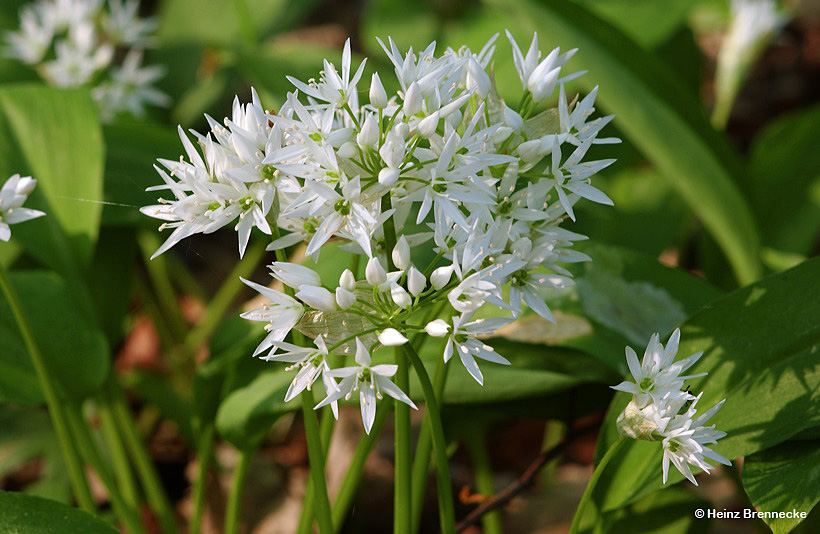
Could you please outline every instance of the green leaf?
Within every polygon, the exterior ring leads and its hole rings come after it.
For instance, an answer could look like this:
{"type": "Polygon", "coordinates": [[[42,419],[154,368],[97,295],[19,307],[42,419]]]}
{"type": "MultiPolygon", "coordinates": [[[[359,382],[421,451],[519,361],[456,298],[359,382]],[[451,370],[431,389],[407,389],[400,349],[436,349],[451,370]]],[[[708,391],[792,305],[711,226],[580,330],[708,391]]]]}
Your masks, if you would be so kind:
{"type": "Polygon", "coordinates": [[[146,188],[162,182],[153,166],[158,158],[177,160],[182,149],[176,129],[145,123],[107,125],[104,129],[104,133],[107,150],[105,164],[105,200],[111,203],[104,206],[102,216],[104,225],[132,225],[153,221],[139,212],[139,207],[156,203],[157,193],[145,192],[146,188]]]}
{"type": "Polygon", "coordinates": [[[221,436],[240,450],[246,450],[257,446],[270,430],[270,426],[283,414],[298,407],[300,402],[298,398],[286,403],[284,401],[285,394],[293,378],[293,373],[286,372],[283,365],[272,364],[276,366],[261,373],[247,385],[234,391],[220,404],[216,417],[216,428],[221,436]]]}
{"type": "Polygon", "coordinates": [[[542,49],[560,45],[565,49],[578,47],[580,51],[572,60],[572,68],[590,70],[580,81],[589,84],[600,84],[599,101],[615,115],[618,126],[630,139],[671,182],[722,247],[739,281],[743,284],[756,280],[761,271],[758,255],[759,241],[758,232],[748,206],[733,180],[740,175],[740,163],[725,139],[712,129],[698,100],[682,88],[683,84],[667,66],[614,28],[574,4],[555,0],[529,1],[491,0],[500,20],[516,29],[521,42],[535,30],[539,32],[542,49]]]}
{"type": "MultiPolygon", "coordinates": [[[[809,513],[820,500],[820,440],[793,440],[746,457],[744,462],[742,475],[744,488],[758,512],[789,512],[793,511],[809,513]]],[[[763,518],[775,534],[784,534],[790,532],[801,522],[803,518],[763,518]]]]}
{"type": "Polygon", "coordinates": [[[749,184],[750,196],[762,230],[764,242],[775,249],[802,254],[811,254],[820,234],[820,151],[816,150],[820,131],[820,105],[781,118],[771,124],[756,138],[751,150],[749,167],[751,180],[749,184]]]}
{"type": "Polygon", "coordinates": [[[126,375],[124,382],[126,386],[134,389],[143,400],[159,409],[160,413],[175,424],[182,437],[190,444],[195,444],[191,423],[193,412],[192,406],[173,389],[168,381],[168,377],[141,371],[134,371],[126,375]]]}
{"type": "Polygon", "coordinates": [[[0,532],[7,534],[53,534],[57,528],[61,534],[117,534],[117,529],[104,521],[88,513],[55,501],[33,496],[10,492],[0,491],[0,532]]]}
{"type": "Polygon", "coordinates": [[[0,428],[4,429],[0,435],[0,479],[20,469],[26,462],[39,461],[41,467],[38,478],[24,487],[23,492],[68,503],[71,501],[71,487],[62,452],[46,411],[39,408],[29,408],[0,406],[0,428]]]}
{"type": "Polygon", "coordinates": [[[686,22],[686,18],[694,4],[691,0],[669,0],[662,2],[647,2],[643,0],[575,0],[581,5],[601,18],[619,29],[636,42],[647,48],[657,45],[669,37],[686,22]]]}
{"type": "Polygon", "coordinates": [[[86,265],[90,262],[98,234],[102,206],[94,201],[102,200],[104,147],[96,109],[86,91],[53,89],[35,85],[18,85],[0,87],[0,168],[3,178],[13,173],[30,174],[39,183],[27,206],[44,210],[48,216],[15,229],[15,238],[36,256],[49,265],[64,270],[70,265],[86,265]]]}
{"type": "Polygon", "coordinates": [[[621,510],[604,514],[596,523],[600,530],[593,530],[589,532],[605,532],[609,534],[698,534],[709,531],[710,518],[696,519],[693,512],[698,509],[707,509],[711,507],[709,502],[685,490],[674,488],[664,491],[658,491],[621,510]]]}
{"type": "MultiPolygon", "coordinates": [[[[768,278],[718,299],[688,320],[682,327],[679,359],[702,350],[705,354],[687,373],[709,373],[707,377],[691,380],[691,391],[704,393],[699,405],[703,411],[722,399],[726,399],[724,406],[709,422],[728,434],[714,449],[731,460],[769,448],[820,422],[820,413],[814,408],[820,400],[820,368],[817,364],[817,352],[820,348],[820,301],[812,292],[820,275],[820,258],[816,258],[788,271],[768,278]]],[[[661,448],[659,443],[630,441],[624,444],[599,481],[596,496],[605,511],[617,508],[661,487],[661,448]]],[[[602,429],[596,454],[601,456],[617,438],[615,420],[629,399],[629,395],[618,393],[611,404],[602,429]]],[[[670,482],[678,482],[682,477],[671,469],[670,482]]]]}
{"type": "MultiPolygon", "coordinates": [[[[24,312],[53,379],[59,384],[61,391],[70,397],[79,399],[97,392],[108,374],[110,364],[105,336],[83,315],[78,313],[65,281],[55,273],[42,271],[11,272],[10,280],[21,301],[24,312]]],[[[43,398],[30,357],[18,333],[17,325],[4,298],[0,303],[0,399],[9,402],[28,404],[41,402],[43,398]]]]}

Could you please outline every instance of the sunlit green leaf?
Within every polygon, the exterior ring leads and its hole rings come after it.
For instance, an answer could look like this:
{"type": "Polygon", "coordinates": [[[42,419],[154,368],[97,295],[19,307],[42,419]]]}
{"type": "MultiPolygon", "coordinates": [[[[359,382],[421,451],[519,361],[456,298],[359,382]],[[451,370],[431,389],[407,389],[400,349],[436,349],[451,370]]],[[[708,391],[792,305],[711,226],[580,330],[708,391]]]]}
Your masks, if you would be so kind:
{"type": "Polygon", "coordinates": [[[51,534],[58,530],[62,534],[117,534],[118,530],[108,523],[85,512],[55,501],[33,496],[10,492],[0,491],[0,531],[6,534],[51,534]]]}

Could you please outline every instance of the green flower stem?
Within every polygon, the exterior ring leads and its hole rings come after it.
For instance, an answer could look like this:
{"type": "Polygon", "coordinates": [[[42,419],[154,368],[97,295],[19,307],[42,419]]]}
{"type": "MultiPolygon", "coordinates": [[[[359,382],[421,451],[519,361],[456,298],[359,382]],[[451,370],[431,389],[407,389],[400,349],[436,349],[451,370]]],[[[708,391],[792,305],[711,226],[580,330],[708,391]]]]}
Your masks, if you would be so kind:
{"type": "MultiPolygon", "coordinates": [[[[395,469],[394,502],[394,534],[409,534],[411,527],[411,478],[412,456],[412,442],[410,412],[410,407],[404,403],[396,400],[394,404],[395,440],[395,469]]],[[[409,395],[409,372],[407,359],[400,347],[396,347],[395,360],[398,367],[394,380],[397,387],[409,395]]]]}
{"type": "Polygon", "coordinates": [[[251,275],[262,259],[265,252],[265,243],[261,241],[255,241],[247,250],[243,259],[238,262],[223,284],[211,300],[204,314],[202,321],[188,333],[185,339],[185,346],[189,356],[193,356],[196,352],[207,340],[213,333],[229,308],[244,285],[239,277],[247,277],[251,275]]]}
{"type": "MultiPolygon", "coordinates": [[[[315,509],[315,489],[312,479],[308,479],[298,530],[299,534],[310,534],[312,531],[313,518],[315,509]]],[[[332,412],[332,408],[328,406],[323,409],[323,414],[320,423],[320,434],[325,458],[326,458],[330,447],[330,442],[335,424],[335,419],[332,412]]]]}
{"type": "Polygon", "coordinates": [[[224,530],[224,534],[237,534],[239,525],[241,502],[241,498],[245,481],[250,465],[253,454],[253,451],[247,450],[241,450],[239,457],[239,462],[234,471],[229,495],[226,507],[224,530]]]}
{"type": "MultiPolygon", "coordinates": [[[[416,452],[412,468],[412,493],[411,498],[412,520],[412,527],[411,532],[415,533],[419,531],[422,512],[424,503],[432,449],[432,426],[425,422],[420,430],[416,446],[416,452]]],[[[449,368],[442,358],[437,363],[434,376],[434,387],[437,398],[442,398],[449,368]]],[[[429,415],[425,414],[424,419],[428,419],[429,415]]]]}
{"type": "Polygon", "coordinates": [[[339,532],[351,506],[361,481],[366,460],[387,418],[391,412],[386,406],[378,410],[370,434],[365,434],[358,443],[352,459],[335,500],[332,512],[332,518],[335,532],[339,532]]]}
{"type": "Polygon", "coordinates": [[[118,428],[135,468],[150,507],[155,514],[163,532],[168,533],[177,532],[177,527],[175,514],[161,483],[155,467],[144,445],[122,391],[113,379],[113,374],[108,380],[113,383],[108,385],[112,405],[118,428]]]}
{"type": "Polygon", "coordinates": [[[107,490],[108,496],[116,516],[121,520],[129,532],[133,534],[140,534],[146,532],[139,515],[138,507],[127,505],[122,496],[118,486],[114,481],[94,443],[93,438],[87,424],[82,415],[79,406],[68,404],[65,408],[65,413],[69,427],[79,450],[85,461],[92,467],[107,490]]]}
{"type": "Polygon", "coordinates": [[[118,488],[126,505],[130,508],[139,509],[140,503],[139,492],[124,444],[117,430],[116,420],[111,406],[106,398],[101,395],[97,404],[97,410],[100,417],[100,428],[109,450],[118,488]]]}
{"type": "Polygon", "coordinates": [[[51,420],[63,454],[74,494],[81,508],[91,513],[97,512],[83,469],[78,453],[71,438],[70,432],[63,408],[57,393],[57,385],[53,382],[29,324],[24,313],[18,297],[6,275],[5,268],[0,264],[0,285],[16,321],[25,345],[30,355],[41,387],[45,398],[51,420]]]}
{"type": "Polygon", "coordinates": [[[440,522],[442,534],[455,534],[455,527],[454,506],[447,458],[446,443],[439,405],[433,386],[419,356],[410,343],[405,343],[402,347],[412,364],[421,383],[427,409],[429,424],[432,428],[432,437],[437,480],[440,522]]]}
{"type": "MultiPolygon", "coordinates": [[[[311,392],[305,390],[300,396],[302,400],[302,410],[308,449],[310,468],[310,476],[314,486],[315,504],[317,520],[319,527],[319,534],[331,534],[333,530],[325,476],[325,456],[319,429],[318,419],[313,406],[313,397],[311,392]]],[[[303,335],[294,329],[291,333],[296,345],[303,346],[305,341],[303,335]]],[[[275,253],[277,261],[287,261],[286,252],[282,249],[277,249],[275,253]]],[[[273,239],[277,239],[280,235],[278,227],[275,223],[271,225],[273,239]]],[[[284,286],[285,293],[292,297],[294,292],[292,288],[284,286]]]]}
{"type": "Polygon", "coordinates": [[[596,484],[602,473],[615,453],[624,442],[626,438],[621,435],[618,440],[609,448],[603,457],[595,468],[591,478],[583,494],[576,510],[570,530],[570,534],[577,534],[583,515],[584,510],[590,498],[596,484]]]}
{"type": "MultiPolygon", "coordinates": [[[[176,294],[170,279],[166,258],[162,255],[149,261],[145,260],[145,266],[152,285],[158,297],[160,312],[165,312],[166,316],[164,317],[175,340],[181,341],[187,328],[180,314],[173,312],[179,309],[176,294]]],[[[149,257],[153,252],[159,248],[160,243],[155,233],[146,231],[138,232],[137,241],[145,257],[149,257]]]]}
{"type": "Polygon", "coordinates": [[[201,529],[201,524],[204,511],[204,505],[206,493],[208,476],[211,464],[215,443],[214,438],[215,428],[213,422],[208,422],[200,429],[197,447],[198,457],[197,472],[192,491],[193,511],[189,523],[189,534],[199,534],[201,529]]]}
{"type": "Polygon", "coordinates": [[[314,488],[316,515],[320,534],[330,534],[334,531],[331,517],[325,477],[325,456],[321,438],[317,416],[313,408],[313,398],[311,392],[305,391],[300,396],[302,400],[302,408],[310,465],[310,474],[314,488]]]}
{"type": "MultiPolygon", "coordinates": [[[[394,423],[395,427],[394,436],[395,457],[394,476],[394,534],[409,534],[411,526],[411,487],[412,441],[410,411],[410,407],[399,400],[394,400],[394,423]]],[[[395,360],[398,367],[394,380],[397,387],[404,392],[409,395],[409,374],[408,363],[403,351],[400,347],[396,347],[395,354],[395,360]]],[[[395,271],[395,266],[392,259],[392,251],[396,244],[396,235],[393,217],[386,219],[383,227],[385,240],[385,250],[387,258],[388,271],[395,271]]],[[[384,195],[381,200],[381,209],[383,213],[391,208],[391,200],[390,195],[384,195]]]]}
{"type": "MultiPolygon", "coordinates": [[[[465,442],[474,467],[476,489],[481,495],[492,496],[495,492],[492,469],[485,442],[486,434],[482,427],[476,425],[470,429],[465,442]]],[[[501,534],[503,530],[499,511],[491,511],[482,516],[482,534],[501,534]]]]}

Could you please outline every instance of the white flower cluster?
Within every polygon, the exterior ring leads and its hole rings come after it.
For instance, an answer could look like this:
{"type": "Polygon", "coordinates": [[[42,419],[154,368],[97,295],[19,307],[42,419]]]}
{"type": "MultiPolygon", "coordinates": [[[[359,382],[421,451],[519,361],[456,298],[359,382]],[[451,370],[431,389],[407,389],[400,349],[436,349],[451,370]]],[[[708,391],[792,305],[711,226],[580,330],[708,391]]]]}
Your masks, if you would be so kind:
{"type": "Polygon", "coordinates": [[[300,369],[288,399],[322,377],[330,403],[359,390],[367,429],[372,422],[371,401],[384,393],[411,403],[388,379],[396,369],[368,365],[373,345],[400,345],[417,332],[446,338],[445,361],[457,353],[471,376],[484,383],[475,358],[506,364],[510,363],[479,339],[518,317],[523,302],[543,317],[553,320],[540,291],[572,285],[571,274],[562,264],[589,260],[587,256],[570,249],[574,241],[586,238],[559,226],[568,217],[574,219],[573,205],[582,197],[605,204],[612,202],[589,182],[592,176],[615,160],[583,161],[592,144],[619,142],[597,136],[612,117],[592,118],[596,90],[580,101],[568,100],[563,83],[581,74],[560,74],[575,50],[561,54],[558,48],[541,58],[536,36],[525,56],[508,33],[523,93],[515,110],[496,93],[491,64],[496,35],[477,54],[464,47],[435,56],[435,42],[422,51],[402,54],[392,40],[381,44],[393,64],[400,91],[389,97],[377,72],[370,80],[367,104],[358,100],[364,63],[353,69],[349,41],[345,44],[340,71],[327,60],[319,77],[305,82],[289,78],[296,88],[277,113],[265,111],[254,91],[251,104],[234,103],[232,117],[220,124],[208,116],[211,129],[206,135],[192,131],[200,150],[179,130],[189,161],[161,161],[157,170],[165,183],[152,189],[169,189],[176,197],[142,209],[145,214],[168,221],[162,226],[174,229],[156,255],[194,233],[209,233],[236,222],[241,256],[254,226],[275,238],[269,251],[306,241],[306,253],[318,262],[323,245],[334,237],[342,242],[341,248],[368,259],[364,281],[345,270],[337,287],[323,287],[318,275],[307,267],[278,261],[271,266],[272,276],[291,289],[289,295],[246,281],[270,300],[267,306],[244,315],[248,319],[266,321],[269,334],[255,353],[269,352],[268,359],[291,362],[300,369]],[[318,350],[295,348],[282,342],[294,326],[316,340],[318,350]],[[357,368],[331,369],[325,357],[335,351],[356,355],[357,368]],[[437,254],[428,267],[413,265],[414,253],[424,245],[437,254]],[[485,304],[501,309],[503,318],[474,319],[475,312],[485,304]]]}
{"type": "Polygon", "coordinates": [[[169,98],[152,85],[165,73],[160,66],[142,66],[144,49],[150,44],[149,37],[155,25],[152,20],[138,18],[139,0],[38,0],[20,9],[20,30],[6,34],[7,47],[6,54],[34,67],[48,83],[62,87],[93,86],[92,94],[104,120],[109,120],[122,111],[138,116],[144,113],[146,104],[165,106],[170,103],[169,98]]]}
{"type": "Polygon", "coordinates": [[[18,223],[44,216],[44,212],[37,210],[22,207],[36,185],[36,180],[30,177],[21,177],[18,173],[8,178],[0,190],[0,241],[9,241],[11,234],[9,225],[18,223]]]}
{"type": "Polygon", "coordinates": [[[638,362],[637,355],[630,347],[626,348],[627,363],[635,382],[625,381],[612,388],[633,394],[633,398],[617,419],[618,430],[621,434],[634,439],[663,442],[663,483],[667,482],[670,461],[692,484],[698,485],[688,465],[693,465],[707,472],[712,468],[704,459],[711,459],[725,465],[731,465],[727,459],[706,446],[724,437],[726,433],[715,429],[715,425],[703,426],[719,409],[725,401],[721,401],[701,415],[697,415],[696,406],[702,395],[693,396],[688,390],[681,390],[685,380],[706,375],[706,373],[687,376],[679,376],[702,356],[702,351],[682,360],[675,362],[681,332],[676,328],[665,347],[659,341],[658,333],[653,335],[646,349],[642,362],[638,362]]]}

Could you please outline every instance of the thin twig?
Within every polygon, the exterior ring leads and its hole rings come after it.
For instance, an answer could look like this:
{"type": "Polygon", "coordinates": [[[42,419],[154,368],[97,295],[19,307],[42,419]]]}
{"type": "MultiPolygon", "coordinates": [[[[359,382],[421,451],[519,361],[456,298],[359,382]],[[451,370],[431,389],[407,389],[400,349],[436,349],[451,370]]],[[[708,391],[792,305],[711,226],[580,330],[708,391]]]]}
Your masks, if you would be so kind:
{"type": "Polygon", "coordinates": [[[456,526],[456,533],[464,532],[468,527],[478,524],[482,516],[487,513],[502,507],[532,484],[538,472],[551,460],[562,453],[576,439],[598,428],[599,423],[583,426],[568,433],[566,437],[553,447],[542,452],[535,459],[519,477],[498,493],[488,498],[480,505],[472,511],[460,522],[456,526]]]}

